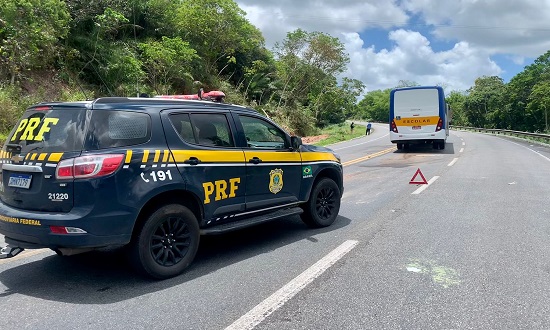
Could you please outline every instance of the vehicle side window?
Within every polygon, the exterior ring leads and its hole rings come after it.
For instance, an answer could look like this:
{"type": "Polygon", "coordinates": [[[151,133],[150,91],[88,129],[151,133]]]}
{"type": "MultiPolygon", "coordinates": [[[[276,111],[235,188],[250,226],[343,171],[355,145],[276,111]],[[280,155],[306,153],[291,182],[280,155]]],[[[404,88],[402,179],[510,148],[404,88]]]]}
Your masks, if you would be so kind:
{"type": "Polygon", "coordinates": [[[176,114],[170,116],[170,120],[176,131],[184,141],[195,144],[213,147],[235,147],[234,142],[229,125],[225,114],[197,114],[191,113],[193,114],[176,114]]]}
{"type": "Polygon", "coordinates": [[[286,134],[282,130],[265,120],[259,118],[247,116],[239,115],[240,120],[242,125],[247,142],[249,148],[268,149],[288,149],[286,134]]]}
{"type": "Polygon", "coordinates": [[[178,114],[173,114],[169,116],[169,118],[175,130],[178,134],[185,142],[197,144],[196,140],[189,115],[190,114],[184,113],[180,113],[178,114]]]}
{"type": "Polygon", "coordinates": [[[94,110],[91,117],[90,126],[86,140],[86,145],[89,150],[93,150],[141,144],[146,142],[150,139],[151,133],[151,120],[148,114],[135,112],[121,111],[110,111],[94,110]]]}

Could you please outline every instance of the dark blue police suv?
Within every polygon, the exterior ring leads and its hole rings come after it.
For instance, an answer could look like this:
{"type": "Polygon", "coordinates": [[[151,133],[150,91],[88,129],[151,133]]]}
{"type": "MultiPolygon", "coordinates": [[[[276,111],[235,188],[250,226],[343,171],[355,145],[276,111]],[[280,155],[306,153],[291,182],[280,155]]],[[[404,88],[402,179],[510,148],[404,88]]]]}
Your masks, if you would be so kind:
{"type": "Polygon", "coordinates": [[[106,247],[127,246],[128,256],[139,271],[152,277],[162,279],[180,274],[194,259],[201,235],[220,233],[299,213],[304,222],[313,227],[330,226],[338,215],[343,188],[343,173],[340,159],[328,149],[302,144],[299,137],[290,136],[274,123],[252,109],[222,103],[152,98],[126,98],[112,97],[80,102],[43,103],[28,108],[7,139],[0,154],[0,231],[8,245],[1,250],[0,258],[12,257],[24,249],[49,248],[61,255],[68,255],[106,247]]]}

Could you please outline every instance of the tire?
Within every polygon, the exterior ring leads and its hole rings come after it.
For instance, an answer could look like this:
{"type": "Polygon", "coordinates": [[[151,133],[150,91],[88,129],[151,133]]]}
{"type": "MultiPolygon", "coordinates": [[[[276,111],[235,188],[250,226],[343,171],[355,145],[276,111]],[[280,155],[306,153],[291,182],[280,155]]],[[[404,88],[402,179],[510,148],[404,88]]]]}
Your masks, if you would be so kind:
{"type": "Polygon", "coordinates": [[[441,141],[443,142],[440,142],[440,147],[438,147],[442,150],[446,149],[445,148],[445,143],[446,145],[445,141],[441,141]]]}
{"type": "Polygon", "coordinates": [[[137,271],[141,273],[156,279],[166,279],[181,274],[190,264],[193,260],[198,250],[200,235],[198,223],[193,213],[187,207],[177,204],[170,204],[159,208],[149,216],[133,240],[130,248],[131,260],[137,271]]]}
{"type": "Polygon", "coordinates": [[[402,143],[397,143],[397,149],[399,150],[403,150],[404,146],[404,144],[402,143]]]}
{"type": "Polygon", "coordinates": [[[322,178],[316,183],[311,192],[310,198],[302,207],[304,211],[301,215],[302,221],[311,227],[318,228],[330,226],[335,220],[339,212],[341,200],[341,194],[338,185],[331,178],[322,178]]]}

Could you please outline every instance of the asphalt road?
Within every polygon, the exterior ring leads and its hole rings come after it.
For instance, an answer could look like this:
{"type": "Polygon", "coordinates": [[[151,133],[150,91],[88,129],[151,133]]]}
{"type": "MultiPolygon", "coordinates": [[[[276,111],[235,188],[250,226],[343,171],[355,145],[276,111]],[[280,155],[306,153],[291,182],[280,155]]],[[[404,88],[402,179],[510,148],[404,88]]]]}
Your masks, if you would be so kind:
{"type": "Polygon", "coordinates": [[[372,135],[330,146],[341,155],[345,168],[345,191],[339,218],[332,227],[316,230],[308,229],[296,216],[221,236],[203,237],[197,259],[185,274],[163,281],[150,281],[134,275],[119,252],[94,253],[62,258],[47,250],[26,251],[18,257],[0,262],[0,329],[247,329],[550,329],[550,242],[548,238],[550,231],[550,148],[482,134],[452,131],[445,150],[417,147],[407,152],[399,151],[390,143],[386,125],[375,125],[372,135]],[[409,184],[419,168],[430,185],[409,184]]]}

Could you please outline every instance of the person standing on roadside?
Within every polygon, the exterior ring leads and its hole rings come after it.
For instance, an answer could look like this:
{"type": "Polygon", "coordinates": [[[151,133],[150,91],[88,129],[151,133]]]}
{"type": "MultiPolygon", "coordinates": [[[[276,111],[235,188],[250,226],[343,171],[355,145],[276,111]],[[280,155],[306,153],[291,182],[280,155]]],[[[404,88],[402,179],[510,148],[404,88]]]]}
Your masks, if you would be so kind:
{"type": "Polygon", "coordinates": [[[352,122],[350,126],[351,132],[352,134],[353,132],[353,130],[355,126],[354,122],[352,122]]]}
{"type": "Polygon", "coordinates": [[[369,122],[368,121],[366,128],[366,135],[370,135],[372,124],[369,122]]]}

